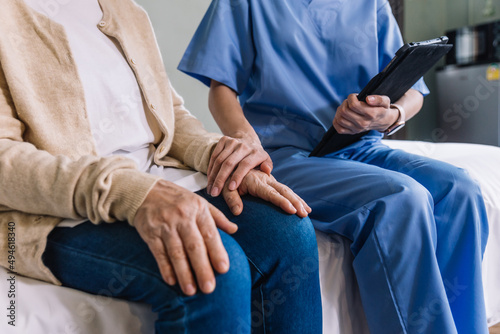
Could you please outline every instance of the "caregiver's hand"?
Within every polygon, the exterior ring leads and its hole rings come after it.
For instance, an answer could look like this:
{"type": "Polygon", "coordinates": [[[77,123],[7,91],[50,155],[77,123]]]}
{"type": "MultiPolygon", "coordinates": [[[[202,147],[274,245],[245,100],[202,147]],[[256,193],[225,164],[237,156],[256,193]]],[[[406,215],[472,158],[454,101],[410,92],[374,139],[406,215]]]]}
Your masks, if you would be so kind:
{"type": "Polygon", "coordinates": [[[356,94],[351,94],[338,108],[332,124],[339,134],[355,134],[370,130],[376,130],[383,132],[396,122],[399,116],[398,109],[390,108],[391,100],[386,96],[381,96],[375,95],[366,97],[366,102],[359,101],[356,94]]]}
{"type": "Polygon", "coordinates": [[[142,238],[147,244],[158,264],[163,279],[170,285],[179,283],[182,290],[186,295],[195,295],[198,286],[203,293],[211,293],[215,288],[214,269],[221,274],[227,272],[229,268],[229,259],[218,232],[217,227],[230,234],[236,233],[237,225],[231,222],[217,209],[201,197],[185,189],[170,182],[160,180],[149,193],[143,203],[138,210],[134,219],[134,225],[142,238]]]}
{"type": "Polygon", "coordinates": [[[247,137],[235,138],[224,136],[215,147],[210,160],[207,173],[208,179],[207,192],[214,197],[220,194],[226,182],[229,181],[228,186],[229,190],[236,190],[240,185],[244,177],[254,168],[259,167],[261,171],[269,175],[274,167],[270,157],[258,140],[247,137]]]}
{"type": "Polygon", "coordinates": [[[301,217],[305,217],[311,212],[311,208],[297,195],[288,187],[280,183],[272,176],[255,169],[252,169],[244,177],[239,188],[235,190],[229,189],[227,181],[222,193],[225,200],[234,215],[240,215],[243,209],[243,203],[240,196],[247,194],[260,198],[266,201],[270,202],[279,207],[287,213],[292,214],[296,214],[301,217]]]}

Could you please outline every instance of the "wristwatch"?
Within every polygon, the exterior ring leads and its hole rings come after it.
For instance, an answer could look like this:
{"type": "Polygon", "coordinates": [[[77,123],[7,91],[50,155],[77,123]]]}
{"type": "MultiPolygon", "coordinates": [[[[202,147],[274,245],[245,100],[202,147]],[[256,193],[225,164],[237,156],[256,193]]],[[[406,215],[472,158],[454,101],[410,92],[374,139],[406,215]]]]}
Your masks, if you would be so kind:
{"type": "Polygon", "coordinates": [[[390,107],[391,108],[397,109],[399,113],[399,116],[395,123],[394,123],[388,128],[383,132],[385,136],[389,136],[392,135],[405,126],[406,115],[403,107],[397,104],[391,104],[390,107]]]}

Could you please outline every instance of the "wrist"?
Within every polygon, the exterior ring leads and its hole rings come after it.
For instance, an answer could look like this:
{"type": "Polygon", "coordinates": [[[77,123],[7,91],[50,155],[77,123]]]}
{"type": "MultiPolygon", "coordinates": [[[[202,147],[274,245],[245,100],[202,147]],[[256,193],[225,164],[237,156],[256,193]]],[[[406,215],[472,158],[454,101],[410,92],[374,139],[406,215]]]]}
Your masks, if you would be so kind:
{"type": "Polygon", "coordinates": [[[401,105],[395,104],[390,104],[390,109],[396,110],[398,116],[395,122],[394,122],[384,131],[382,132],[387,136],[389,136],[395,133],[403,127],[404,127],[406,119],[406,115],[405,110],[401,105]]]}
{"type": "Polygon", "coordinates": [[[253,129],[251,131],[247,131],[241,130],[234,131],[228,134],[226,134],[230,137],[240,139],[251,142],[255,142],[260,144],[260,140],[259,138],[253,129]]]}

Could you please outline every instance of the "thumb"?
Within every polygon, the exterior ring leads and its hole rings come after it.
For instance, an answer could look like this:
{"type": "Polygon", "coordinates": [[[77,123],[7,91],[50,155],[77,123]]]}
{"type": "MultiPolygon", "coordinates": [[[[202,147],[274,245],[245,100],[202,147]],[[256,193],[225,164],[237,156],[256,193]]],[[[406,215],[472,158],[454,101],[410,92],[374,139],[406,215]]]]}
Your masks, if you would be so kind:
{"type": "Polygon", "coordinates": [[[390,107],[391,102],[389,97],[380,95],[371,95],[366,98],[366,103],[371,106],[374,107],[381,107],[386,108],[386,109],[390,107]]]}
{"type": "Polygon", "coordinates": [[[238,191],[238,189],[233,190],[229,190],[227,181],[226,184],[222,191],[223,197],[225,200],[233,215],[237,216],[240,215],[243,210],[243,203],[240,195],[238,191]]]}
{"type": "Polygon", "coordinates": [[[270,158],[269,158],[263,162],[260,166],[260,169],[262,172],[267,174],[270,175],[273,169],[273,164],[270,158]]]}
{"type": "Polygon", "coordinates": [[[210,204],[209,207],[210,212],[218,228],[229,234],[233,234],[238,230],[238,226],[234,223],[228,220],[226,216],[214,206],[210,204]]]}

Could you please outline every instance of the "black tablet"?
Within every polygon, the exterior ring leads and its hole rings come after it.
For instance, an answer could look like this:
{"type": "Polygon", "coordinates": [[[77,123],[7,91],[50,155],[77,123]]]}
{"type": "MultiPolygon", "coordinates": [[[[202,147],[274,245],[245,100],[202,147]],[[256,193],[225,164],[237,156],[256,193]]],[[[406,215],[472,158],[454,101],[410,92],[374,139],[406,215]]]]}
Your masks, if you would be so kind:
{"type": "MultiPolygon", "coordinates": [[[[395,56],[382,72],[372,78],[358,96],[359,101],[365,101],[366,97],[370,95],[383,95],[387,96],[391,99],[391,103],[395,103],[441,58],[450,51],[453,45],[447,44],[448,38],[445,36],[431,40],[406,44],[398,50],[395,56]]],[[[352,135],[338,134],[333,125],[324,136],[321,141],[314,149],[309,156],[323,156],[336,151],[355,142],[367,133],[367,132],[352,135]]]]}

